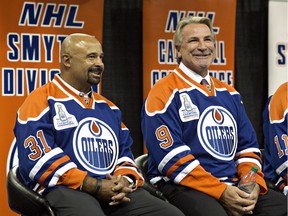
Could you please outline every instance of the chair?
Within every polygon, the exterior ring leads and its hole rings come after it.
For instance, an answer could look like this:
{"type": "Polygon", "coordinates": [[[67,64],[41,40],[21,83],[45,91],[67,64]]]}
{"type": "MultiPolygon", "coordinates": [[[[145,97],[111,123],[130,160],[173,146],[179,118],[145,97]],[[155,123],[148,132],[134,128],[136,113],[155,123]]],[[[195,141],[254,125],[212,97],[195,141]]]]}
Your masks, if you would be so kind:
{"type": "Polygon", "coordinates": [[[143,176],[145,180],[144,184],[142,187],[146,190],[151,194],[167,202],[169,202],[165,196],[163,195],[164,194],[152,185],[150,183],[147,176],[148,164],[148,154],[144,154],[139,156],[135,159],[136,166],[137,165],[141,171],[143,176]]]}
{"type": "Polygon", "coordinates": [[[18,167],[16,164],[8,173],[6,184],[8,195],[8,199],[9,207],[15,212],[24,216],[54,216],[56,215],[53,211],[47,199],[43,196],[25,186],[22,182],[18,171],[18,167]]]}
{"type": "MultiPolygon", "coordinates": [[[[276,185],[264,177],[265,183],[266,181],[267,188],[280,192],[282,192],[275,186],[276,185]]],[[[264,153],[264,149],[262,148],[261,150],[260,148],[262,161],[263,163],[261,164],[264,164],[265,155],[264,153]]]]}

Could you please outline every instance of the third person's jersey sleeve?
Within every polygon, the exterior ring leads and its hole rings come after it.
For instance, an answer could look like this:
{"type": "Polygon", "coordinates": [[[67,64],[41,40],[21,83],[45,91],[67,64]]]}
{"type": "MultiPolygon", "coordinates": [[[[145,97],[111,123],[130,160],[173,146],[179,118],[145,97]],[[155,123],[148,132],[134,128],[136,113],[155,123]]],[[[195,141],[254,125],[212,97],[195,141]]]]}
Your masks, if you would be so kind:
{"type": "Polygon", "coordinates": [[[287,172],[288,164],[287,157],[288,153],[287,148],[288,140],[287,133],[288,111],[288,99],[287,92],[288,84],[284,83],[277,90],[274,95],[269,98],[267,102],[266,106],[263,112],[263,119],[264,141],[265,158],[264,165],[265,177],[271,181],[282,191],[286,185],[287,188],[287,172]]]}

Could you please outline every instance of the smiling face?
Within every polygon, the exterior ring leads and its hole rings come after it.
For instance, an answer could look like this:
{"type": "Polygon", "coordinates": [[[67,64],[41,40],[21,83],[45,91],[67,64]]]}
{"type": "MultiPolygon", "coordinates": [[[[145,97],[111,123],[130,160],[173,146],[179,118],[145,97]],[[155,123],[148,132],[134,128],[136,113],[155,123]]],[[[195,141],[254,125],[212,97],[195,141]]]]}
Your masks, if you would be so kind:
{"type": "Polygon", "coordinates": [[[92,85],[96,85],[100,82],[102,73],[104,72],[103,55],[102,47],[99,41],[94,37],[87,35],[74,35],[69,37],[65,43],[63,43],[62,60],[61,77],[68,83],[75,88],[80,91],[86,92],[90,89],[92,85]]]}
{"type": "Polygon", "coordinates": [[[213,37],[209,28],[207,25],[200,23],[192,23],[183,27],[182,32],[182,42],[180,46],[178,46],[177,54],[180,59],[184,65],[189,68],[203,77],[207,75],[209,66],[212,64],[214,57],[214,50],[215,50],[213,37]]]}

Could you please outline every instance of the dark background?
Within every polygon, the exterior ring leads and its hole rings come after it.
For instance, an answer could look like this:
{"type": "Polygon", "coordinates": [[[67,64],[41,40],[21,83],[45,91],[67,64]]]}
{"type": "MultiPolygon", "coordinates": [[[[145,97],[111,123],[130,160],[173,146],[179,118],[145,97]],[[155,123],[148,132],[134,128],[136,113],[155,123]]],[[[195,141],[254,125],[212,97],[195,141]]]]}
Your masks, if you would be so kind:
{"type": "MultiPolygon", "coordinates": [[[[142,37],[142,17],[142,0],[105,0],[104,9],[103,45],[105,69],[102,82],[102,94],[116,104],[122,111],[123,121],[130,130],[134,143],[132,148],[135,158],[143,153],[143,141],[141,131],[140,112],[143,101],[142,92],[142,37]]],[[[237,0],[235,51],[235,87],[241,94],[248,115],[256,131],[260,147],[263,148],[262,114],[268,95],[268,0],[237,0]]]]}

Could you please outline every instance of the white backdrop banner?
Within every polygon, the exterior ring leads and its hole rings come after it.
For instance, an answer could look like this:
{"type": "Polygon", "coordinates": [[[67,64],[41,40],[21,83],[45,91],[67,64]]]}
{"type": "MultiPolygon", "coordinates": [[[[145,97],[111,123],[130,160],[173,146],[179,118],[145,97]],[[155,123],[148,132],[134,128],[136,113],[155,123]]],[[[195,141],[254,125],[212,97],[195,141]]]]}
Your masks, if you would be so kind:
{"type": "Polygon", "coordinates": [[[268,34],[268,60],[269,85],[268,90],[269,96],[273,94],[280,85],[288,80],[288,20],[288,0],[269,0],[268,29],[269,33],[268,34]]]}

